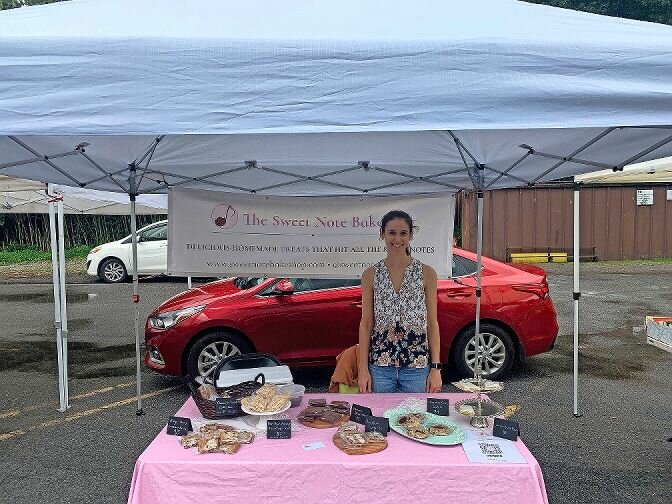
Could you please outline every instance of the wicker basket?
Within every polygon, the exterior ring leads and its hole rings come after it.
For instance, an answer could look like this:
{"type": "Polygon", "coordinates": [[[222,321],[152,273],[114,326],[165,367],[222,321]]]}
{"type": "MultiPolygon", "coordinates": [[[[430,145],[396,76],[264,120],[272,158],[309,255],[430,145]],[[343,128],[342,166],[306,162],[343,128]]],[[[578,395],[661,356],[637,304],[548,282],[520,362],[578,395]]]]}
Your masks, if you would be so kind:
{"type": "Polygon", "coordinates": [[[216,412],[216,401],[203,398],[197,391],[200,385],[196,381],[187,376],[187,383],[191,392],[192,397],[203,417],[210,420],[231,418],[244,415],[240,407],[240,399],[251,395],[265,383],[265,378],[262,372],[256,376],[254,381],[247,381],[228,387],[216,388],[217,394],[221,397],[233,398],[238,400],[238,412],[234,415],[218,415],[216,412]]]}

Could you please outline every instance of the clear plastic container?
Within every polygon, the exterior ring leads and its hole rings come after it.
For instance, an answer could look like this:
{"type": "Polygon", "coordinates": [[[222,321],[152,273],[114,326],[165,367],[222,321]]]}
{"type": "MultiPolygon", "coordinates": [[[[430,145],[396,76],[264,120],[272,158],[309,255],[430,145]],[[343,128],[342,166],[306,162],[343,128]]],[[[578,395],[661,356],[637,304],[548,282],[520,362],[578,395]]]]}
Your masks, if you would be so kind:
{"type": "Polygon", "coordinates": [[[303,385],[295,384],[289,384],[278,388],[279,393],[288,394],[292,397],[290,397],[291,406],[289,406],[293,408],[301,405],[302,400],[305,392],[305,388],[303,385]]]}

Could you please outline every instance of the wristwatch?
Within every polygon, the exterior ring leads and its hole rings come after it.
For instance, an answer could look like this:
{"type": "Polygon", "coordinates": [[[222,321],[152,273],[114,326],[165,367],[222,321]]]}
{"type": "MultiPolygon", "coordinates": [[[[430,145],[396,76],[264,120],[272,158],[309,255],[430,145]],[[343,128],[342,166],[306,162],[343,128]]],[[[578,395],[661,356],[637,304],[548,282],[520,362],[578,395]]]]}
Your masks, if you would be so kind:
{"type": "Polygon", "coordinates": [[[435,363],[432,363],[429,365],[430,369],[436,369],[441,370],[442,368],[442,364],[439,362],[435,363]]]}

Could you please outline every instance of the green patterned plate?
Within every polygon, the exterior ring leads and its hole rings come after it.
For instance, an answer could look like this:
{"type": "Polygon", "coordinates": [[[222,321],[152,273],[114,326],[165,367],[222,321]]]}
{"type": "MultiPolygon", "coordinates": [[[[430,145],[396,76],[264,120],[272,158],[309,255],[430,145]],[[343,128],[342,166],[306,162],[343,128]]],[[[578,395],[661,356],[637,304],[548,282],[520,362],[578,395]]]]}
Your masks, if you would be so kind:
{"type": "Polygon", "coordinates": [[[383,416],[389,419],[390,428],[401,435],[418,442],[434,445],[440,445],[447,446],[461,444],[466,438],[464,431],[456,424],[446,417],[420,411],[425,417],[422,425],[426,428],[432,425],[437,424],[446,425],[453,429],[452,434],[445,436],[441,436],[431,435],[424,439],[418,439],[411,437],[406,433],[406,429],[397,424],[397,419],[401,416],[415,411],[409,409],[405,407],[395,407],[384,412],[383,416]]]}

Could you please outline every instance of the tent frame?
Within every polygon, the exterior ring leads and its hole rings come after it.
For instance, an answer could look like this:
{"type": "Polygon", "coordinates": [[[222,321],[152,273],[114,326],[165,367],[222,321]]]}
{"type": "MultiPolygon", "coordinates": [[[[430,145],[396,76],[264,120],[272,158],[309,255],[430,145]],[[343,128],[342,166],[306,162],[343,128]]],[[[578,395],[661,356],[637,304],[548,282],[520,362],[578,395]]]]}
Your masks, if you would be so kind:
{"type": "MultiPolygon", "coordinates": [[[[375,160],[360,161],[355,165],[329,171],[318,175],[308,176],[264,165],[254,160],[243,160],[239,166],[197,177],[193,177],[171,172],[151,169],[150,165],[153,154],[166,135],[158,135],[150,145],[133,161],[124,168],[114,171],[107,171],[86,152],[89,142],[81,142],[70,151],[51,154],[40,153],[15,136],[7,137],[31,153],[33,157],[2,164],[0,170],[37,162],[43,162],[70,180],[75,186],[86,187],[106,178],[113,182],[123,193],[131,194],[130,175],[125,186],[119,178],[125,173],[130,174],[130,166],[143,169],[137,177],[135,191],[137,195],[164,192],[171,188],[195,182],[210,184],[215,187],[254,194],[307,181],[350,190],[356,193],[366,194],[419,181],[438,185],[457,192],[461,187],[441,181],[440,177],[461,172],[462,168],[445,170],[426,176],[417,176],[399,171],[375,166],[375,160]],[[253,169],[294,177],[294,180],[271,185],[260,185],[256,187],[244,187],[215,181],[210,179],[244,170],[253,169]],[[392,175],[403,177],[402,181],[370,187],[361,187],[324,180],[328,176],[360,170],[375,170],[392,175]],[[88,180],[77,180],[53,160],[73,155],[80,156],[101,172],[101,176],[88,180]],[[153,180],[158,185],[149,189],[141,189],[144,180],[153,180]],[[170,183],[165,180],[166,176],[181,180],[170,183]]],[[[617,130],[650,128],[672,130],[672,125],[660,126],[617,126],[607,128],[580,147],[568,154],[543,152],[528,144],[520,144],[523,154],[509,166],[502,170],[479,162],[453,131],[445,130],[453,139],[472,180],[473,187],[478,190],[480,182],[474,177],[467,156],[475,166],[481,166],[483,184],[481,189],[489,189],[503,177],[515,181],[515,185],[533,185],[567,162],[599,168],[606,168],[621,172],[624,166],[633,163],[663,146],[672,143],[672,134],[664,138],[617,164],[612,164],[576,157],[582,152],[617,130]],[[529,156],[558,160],[552,166],[531,180],[510,173],[529,156]],[[496,176],[485,185],[485,173],[496,176]]],[[[263,180],[263,176],[250,179],[263,180]]]]}
{"type": "MultiPolygon", "coordinates": [[[[366,194],[394,186],[398,186],[418,181],[435,183],[448,188],[462,189],[436,179],[441,176],[463,170],[444,171],[430,176],[420,177],[398,171],[377,167],[369,161],[359,161],[357,165],[311,177],[261,165],[253,160],[244,161],[241,166],[198,177],[192,177],[149,169],[154,152],[165,135],[158,135],[149,147],[124,168],[113,172],[108,172],[86,153],[87,142],[78,143],[71,151],[54,154],[41,154],[13,135],[8,137],[31,153],[34,157],[0,165],[0,169],[43,161],[81,188],[107,177],[130,196],[131,208],[131,223],[133,266],[133,296],[135,324],[137,402],[136,415],[144,414],[142,407],[141,364],[139,324],[139,292],[137,268],[137,246],[135,200],[138,195],[168,190],[173,187],[191,182],[205,182],[217,187],[237,190],[254,194],[278,187],[308,181],[343,187],[366,194]],[[238,171],[256,169],[295,177],[295,180],[269,186],[246,188],[208,180],[213,177],[238,171]],[[403,181],[367,188],[355,187],[321,179],[327,176],[359,169],[376,170],[404,177],[403,181]],[[77,180],[56,164],[53,159],[79,154],[101,172],[103,176],[87,181],[77,180]],[[153,180],[158,183],[158,187],[143,191],[139,188],[144,179],[153,180]],[[128,171],[128,189],[116,177],[128,171]],[[165,175],[179,178],[183,181],[171,184],[164,180],[165,175]],[[139,177],[137,171],[143,162],[144,167],[139,177]],[[153,179],[153,175],[159,175],[161,180],[153,179]]],[[[480,318],[482,275],[482,261],[483,191],[503,177],[511,178],[520,184],[533,185],[565,163],[569,162],[621,171],[625,165],[632,163],[672,141],[672,135],[667,136],[618,164],[613,165],[575,157],[580,153],[616,130],[626,128],[642,128],[637,126],[609,127],[566,156],[539,151],[527,144],[519,145],[526,152],[505,170],[495,169],[479,162],[454,132],[447,130],[454,141],[477,195],[477,270],[475,334],[478,338],[475,376],[480,377],[483,345],[483,340],[480,331],[480,318]],[[509,173],[529,156],[537,156],[558,160],[555,164],[532,180],[527,180],[509,173]],[[485,185],[485,170],[498,175],[485,185]]],[[[54,273],[54,294],[58,283],[60,311],[55,305],[57,340],[60,344],[59,353],[59,388],[62,412],[67,408],[67,320],[65,302],[65,277],[61,218],[59,227],[61,231],[59,279],[54,273]]],[[[579,287],[579,191],[577,186],[574,196],[574,332],[573,414],[578,417],[578,385],[579,287]]],[[[672,129],[671,125],[653,128],[672,129]]],[[[62,201],[59,208],[62,213],[62,201]]]]}
{"type": "Polygon", "coordinates": [[[56,334],[58,375],[59,403],[58,411],[64,412],[70,407],[69,400],[68,375],[68,359],[67,355],[68,337],[65,264],[64,245],[64,228],[63,197],[53,194],[52,184],[48,184],[47,193],[50,198],[49,203],[50,244],[51,248],[52,272],[54,303],[54,326],[56,334]]]}

